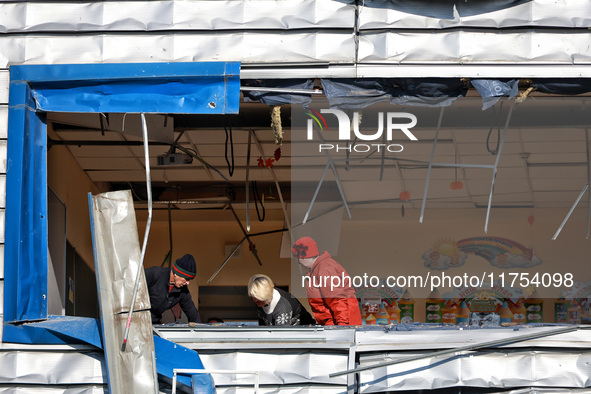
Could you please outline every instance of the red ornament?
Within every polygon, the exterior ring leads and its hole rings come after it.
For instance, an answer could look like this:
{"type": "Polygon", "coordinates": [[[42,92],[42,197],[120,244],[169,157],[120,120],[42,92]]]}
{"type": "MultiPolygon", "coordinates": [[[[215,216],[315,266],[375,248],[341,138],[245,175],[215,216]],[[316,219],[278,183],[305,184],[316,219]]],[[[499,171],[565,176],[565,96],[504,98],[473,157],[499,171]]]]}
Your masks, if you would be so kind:
{"type": "Polygon", "coordinates": [[[463,187],[463,182],[458,180],[454,181],[453,180],[450,184],[450,188],[453,190],[461,190],[463,187]]]}
{"type": "Polygon", "coordinates": [[[281,158],[281,148],[279,147],[275,150],[274,154],[274,158],[276,162],[277,161],[281,158]]]}
{"type": "Polygon", "coordinates": [[[531,215],[530,215],[527,219],[531,227],[532,225],[533,227],[533,224],[535,220],[535,218],[533,214],[531,215]]]}
{"type": "Polygon", "coordinates": [[[399,195],[400,200],[405,201],[411,200],[410,199],[410,192],[408,191],[402,191],[399,195]]]}

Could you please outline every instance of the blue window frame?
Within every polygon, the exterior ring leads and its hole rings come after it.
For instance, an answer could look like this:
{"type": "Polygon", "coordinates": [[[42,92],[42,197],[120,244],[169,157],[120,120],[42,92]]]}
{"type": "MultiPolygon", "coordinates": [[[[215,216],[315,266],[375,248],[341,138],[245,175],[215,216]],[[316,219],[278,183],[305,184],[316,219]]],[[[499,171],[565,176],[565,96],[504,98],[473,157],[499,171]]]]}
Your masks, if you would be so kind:
{"type": "MultiPolygon", "coordinates": [[[[84,112],[220,114],[238,112],[240,83],[239,78],[240,64],[236,62],[213,62],[207,63],[92,64],[75,65],[34,65],[12,66],[10,72],[6,202],[4,312],[4,324],[47,319],[47,198],[46,156],[47,152],[46,113],[54,111],[65,112],[84,112]]],[[[3,340],[13,332],[5,329],[3,340]]]]}

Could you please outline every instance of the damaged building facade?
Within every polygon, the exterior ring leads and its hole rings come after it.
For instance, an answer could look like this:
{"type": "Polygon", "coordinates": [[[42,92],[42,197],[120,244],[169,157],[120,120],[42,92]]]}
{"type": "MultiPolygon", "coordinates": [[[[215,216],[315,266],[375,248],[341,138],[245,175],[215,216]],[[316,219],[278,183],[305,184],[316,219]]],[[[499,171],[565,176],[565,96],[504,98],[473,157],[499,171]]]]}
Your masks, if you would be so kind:
{"type": "Polygon", "coordinates": [[[176,370],[203,366],[212,373],[217,392],[266,392],[321,393],[451,390],[477,392],[544,389],[569,392],[589,389],[590,336],[584,325],[591,291],[589,227],[590,217],[589,100],[591,92],[590,4],[577,0],[451,1],[343,0],[174,0],[70,2],[4,1],[0,2],[0,205],[2,221],[0,264],[0,392],[117,392],[190,390],[213,383],[176,370]],[[244,291],[250,275],[264,272],[306,304],[300,269],[290,256],[291,243],[304,234],[312,236],[353,275],[362,307],[365,300],[396,300],[413,306],[413,315],[399,324],[365,324],[359,327],[256,327],[256,310],[244,291]],[[190,287],[204,321],[216,315],[229,324],[189,326],[181,322],[153,327],[134,319],[128,353],[118,350],[136,277],[137,264],[98,264],[109,248],[97,244],[121,210],[101,224],[93,213],[105,195],[127,189],[135,219],[126,230],[138,254],[149,230],[143,266],[164,265],[188,252],[196,256],[198,275],[190,287]],[[513,309],[510,324],[457,324],[430,313],[436,291],[447,306],[472,298],[480,308],[493,303],[493,315],[508,304],[539,300],[538,316],[519,322],[513,309]],[[115,306],[119,289],[125,302],[115,306]]]}

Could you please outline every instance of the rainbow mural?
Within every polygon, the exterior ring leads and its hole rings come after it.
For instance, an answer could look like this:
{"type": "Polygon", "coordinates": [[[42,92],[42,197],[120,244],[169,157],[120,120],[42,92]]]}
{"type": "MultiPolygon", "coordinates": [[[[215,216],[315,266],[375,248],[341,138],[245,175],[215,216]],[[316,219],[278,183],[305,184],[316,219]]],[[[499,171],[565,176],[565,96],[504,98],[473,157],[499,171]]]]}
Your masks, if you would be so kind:
{"type": "Polygon", "coordinates": [[[465,264],[465,260],[471,255],[482,257],[492,265],[501,268],[526,268],[536,266],[541,264],[542,260],[534,254],[534,250],[523,245],[517,242],[506,238],[490,236],[477,236],[455,241],[447,239],[440,240],[434,243],[432,247],[422,255],[425,267],[436,270],[444,270],[448,268],[461,266],[465,264]]]}

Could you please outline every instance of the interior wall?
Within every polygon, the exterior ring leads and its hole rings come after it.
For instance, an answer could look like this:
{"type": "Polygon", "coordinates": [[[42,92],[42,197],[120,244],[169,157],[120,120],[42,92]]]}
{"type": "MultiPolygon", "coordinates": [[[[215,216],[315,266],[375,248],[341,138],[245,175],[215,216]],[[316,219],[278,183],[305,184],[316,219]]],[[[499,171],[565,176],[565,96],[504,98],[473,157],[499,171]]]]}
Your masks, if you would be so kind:
{"type": "MultiPolygon", "coordinates": [[[[200,286],[205,286],[211,277],[225,261],[225,246],[238,244],[245,236],[230,210],[200,211],[172,210],[173,261],[187,253],[192,254],[197,262],[197,278],[189,283],[189,288],[193,297],[198,297],[200,286]]],[[[242,246],[241,258],[231,258],[225,266],[212,281],[210,285],[221,286],[246,286],[250,277],[255,274],[262,273],[271,277],[278,286],[290,286],[290,259],[278,258],[282,237],[282,232],[256,236],[257,233],[279,230],[284,227],[282,216],[274,212],[267,212],[267,217],[264,222],[259,222],[255,213],[251,212],[251,228],[249,234],[257,250],[262,266],[248,248],[248,241],[243,241],[242,246]]],[[[145,258],[145,267],[162,265],[165,257],[170,248],[168,214],[166,210],[154,211],[145,258]]],[[[136,210],[140,240],[143,239],[148,211],[136,210]]],[[[245,211],[236,209],[236,213],[245,227],[245,211]]]]}
{"type": "Polygon", "coordinates": [[[49,186],[66,206],[66,236],[68,240],[83,260],[94,270],[94,264],[88,202],[88,193],[97,194],[100,190],[81,169],[77,162],[66,147],[57,145],[50,148],[47,154],[47,182],[49,186]]]}

